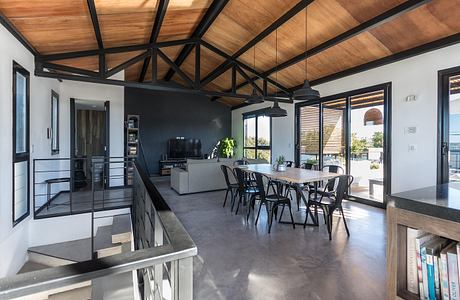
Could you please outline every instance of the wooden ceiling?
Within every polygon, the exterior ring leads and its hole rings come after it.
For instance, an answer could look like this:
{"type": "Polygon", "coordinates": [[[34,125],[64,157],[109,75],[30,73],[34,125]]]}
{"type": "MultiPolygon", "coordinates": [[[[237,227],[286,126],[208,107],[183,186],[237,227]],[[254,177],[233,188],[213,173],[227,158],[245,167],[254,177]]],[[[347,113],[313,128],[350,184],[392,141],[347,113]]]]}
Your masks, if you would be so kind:
{"type": "MultiPolygon", "coordinates": [[[[456,0],[433,0],[397,15],[311,55],[306,59],[299,59],[277,70],[278,65],[294,59],[306,51],[312,51],[333,39],[397,7],[413,1],[395,0],[320,0],[309,1],[288,0],[229,0],[209,27],[199,38],[288,88],[296,87],[304,81],[306,72],[309,80],[315,82],[341,72],[432,42],[460,33],[460,11],[456,0]],[[279,22],[285,14],[297,8],[300,2],[305,3],[306,8],[298,10],[284,22],[279,22]],[[251,44],[263,32],[263,38],[251,44]],[[272,26],[277,21],[279,26],[272,26]]],[[[40,55],[99,49],[87,0],[55,0],[51,1],[29,0],[0,0],[0,11],[37,51],[40,55]]],[[[149,43],[155,18],[159,12],[160,0],[94,0],[104,48],[145,44],[149,43]]],[[[196,37],[197,27],[213,4],[213,0],[169,0],[157,39],[160,42],[196,37]]],[[[202,80],[227,60],[202,46],[200,67],[202,80]]],[[[90,70],[98,70],[98,56],[87,56],[78,58],[62,60],[55,63],[90,70]]],[[[231,91],[231,69],[227,69],[203,88],[213,91],[231,91]]],[[[141,53],[141,50],[106,55],[107,67],[111,68],[141,53]]],[[[163,60],[158,59],[158,80],[172,75],[171,80],[184,85],[183,79],[176,73],[170,71],[170,67],[163,60]]],[[[181,70],[191,78],[195,75],[195,50],[191,50],[180,65],[181,70]]],[[[125,76],[127,81],[139,81],[144,61],[140,61],[125,70],[125,76]]],[[[161,48],[170,60],[177,61],[184,45],[161,48]]],[[[232,106],[243,103],[241,98],[219,98],[219,102],[232,106]]],[[[250,94],[253,86],[247,84],[238,89],[237,93],[250,94]]],[[[238,73],[236,82],[240,85],[248,81],[238,73]]],[[[151,71],[149,66],[144,81],[151,81],[151,71]]],[[[269,84],[269,92],[276,92],[275,88],[269,84]]],[[[257,79],[256,84],[262,88],[262,81],[257,79]]],[[[245,72],[252,78],[256,74],[245,72]]]]}

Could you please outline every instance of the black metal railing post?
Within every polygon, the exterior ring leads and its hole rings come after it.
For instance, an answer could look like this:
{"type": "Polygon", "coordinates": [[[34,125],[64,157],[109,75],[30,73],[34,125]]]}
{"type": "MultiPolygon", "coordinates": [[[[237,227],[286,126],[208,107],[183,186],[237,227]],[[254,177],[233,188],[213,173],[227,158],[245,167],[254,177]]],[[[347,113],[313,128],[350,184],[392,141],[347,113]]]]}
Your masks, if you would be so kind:
{"type": "Polygon", "coordinates": [[[95,184],[94,177],[95,171],[94,164],[91,165],[92,173],[92,179],[91,177],[92,183],[92,200],[91,219],[91,258],[93,259],[97,258],[95,257],[94,244],[94,211],[95,191],[95,184]]]}

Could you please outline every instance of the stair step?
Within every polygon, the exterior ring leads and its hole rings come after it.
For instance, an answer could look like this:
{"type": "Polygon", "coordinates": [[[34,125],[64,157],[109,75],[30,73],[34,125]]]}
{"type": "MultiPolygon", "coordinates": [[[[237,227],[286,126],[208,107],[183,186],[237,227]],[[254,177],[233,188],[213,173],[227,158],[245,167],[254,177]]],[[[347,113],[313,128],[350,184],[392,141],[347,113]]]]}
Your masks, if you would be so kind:
{"type": "Polygon", "coordinates": [[[32,247],[28,249],[29,259],[31,261],[53,267],[72,263],[86,261],[91,259],[91,241],[90,237],[85,239],[82,239],[46,245],[40,246],[32,247]]]}
{"type": "Polygon", "coordinates": [[[26,262],[21,268],[18,272],[17,274],[20,274],[29,272],[36,271],[44,269],[51,267],[50,266],[32,261],[26,261],[26,262]]]}
{"type": "Polygon", "coordinates": [[[77,288],[72,290],[62,292],[55,294],[50,295],[48,298],[50,300],[77,300],[75,299],[82,300],[86,300],[91,299],[91,292],[92,290],[90,286],[86,286],[86,287],[77,288]]]}
{"type": "Polygon", "coordinates": [[[131,241],[131,216],[129,215],[119,215],[113,217],[112,230],[111,235],[112,233],[112,243],[125,243],[131,241]]]}
{"type": "Polygon", "coordinates": [[[99,258],[121,253],[122,249],[122,245],[118,243],[112,243],[112,224],[107,226],[102,226],[98,228],[94,241],[94,248],[97,253],[97,257],[99,258]]]}

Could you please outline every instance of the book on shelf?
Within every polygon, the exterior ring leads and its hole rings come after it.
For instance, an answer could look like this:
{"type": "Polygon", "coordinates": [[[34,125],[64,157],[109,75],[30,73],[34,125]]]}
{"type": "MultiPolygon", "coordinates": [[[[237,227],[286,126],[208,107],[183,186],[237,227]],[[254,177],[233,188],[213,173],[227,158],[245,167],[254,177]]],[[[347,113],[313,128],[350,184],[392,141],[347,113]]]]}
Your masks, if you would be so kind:
{"type": "Polygon", "coordinates": [[[438,258],[442,249],[446,247],[449,243],[447,239],[440,237],[436,237],[423,244],[421,252],[425,253],[426,257],[427,273],[428,299],[433,300],[440,299],[440,292],[439,271],[438,258]]]}
{"type": "Polygon", "coordinates": [[[458,261],[457,246],[456,242],[450,244],[448,248],[446,249],[447,257],[448,281],[449,279],[449,292],[450,300],[459,300],[459,274],[458,261]]]}
{"type": "Polygon", "coordinates": [[[426,254],[422,260],[421,245],[436,237],[433,235],[419,230],[419,234],[415,240],[415,247],[417,262],[418,278],[418,287],[419,285],[418,292],[421,300],[428,299],[428,289],[427,278],[426,259],[426,254]]]}
{"type": "Polygon", "coordinates": [[[416,240],[417,236],[419,236],[421,232],[419,230],[408,227],[407,230],[407,284],[407,288],[411,293],[418,294],[419,289],[418,280],[418,265],[417,261],[416,240]]]}
{"type": "Polygon", "coordinates": [[[442,299],[447,300],[449,300],[449,281],[448,276],[447,255],[447,250],[448,246],[441,251],[440,256],[440,275],[441,287],[442,299]]]}

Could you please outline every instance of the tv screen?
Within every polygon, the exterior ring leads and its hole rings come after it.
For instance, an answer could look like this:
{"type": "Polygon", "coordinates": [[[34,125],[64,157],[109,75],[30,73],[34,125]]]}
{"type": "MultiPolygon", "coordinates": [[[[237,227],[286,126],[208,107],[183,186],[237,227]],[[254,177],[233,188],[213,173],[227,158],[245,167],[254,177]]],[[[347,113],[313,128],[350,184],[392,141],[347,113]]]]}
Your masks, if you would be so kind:
{"type": "Polygon", "coordinates": [[[169,154],[169,158],[176,159],[183,158],[198,157],[202,157],[201,150],[201,141],[198,139],[170,139],[168,144],[169,154]]]}

